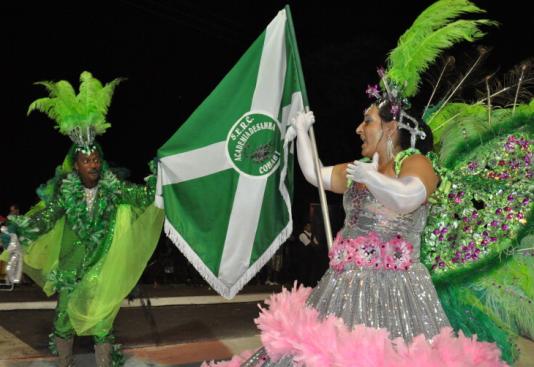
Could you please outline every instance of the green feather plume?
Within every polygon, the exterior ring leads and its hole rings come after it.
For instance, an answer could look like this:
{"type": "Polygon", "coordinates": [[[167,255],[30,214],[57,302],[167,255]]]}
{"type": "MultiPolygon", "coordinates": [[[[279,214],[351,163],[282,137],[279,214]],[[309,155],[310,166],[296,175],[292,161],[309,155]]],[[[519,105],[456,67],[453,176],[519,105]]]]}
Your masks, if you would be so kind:
{"type": "Polygon", "coordinates": [[[469,336],[476,335],[478,340],[488,342],[493,342],[497,344],[502,353],[501,358],[511,364],[518,358],[519,354],[516,346],[513,341],[515,337],[514,332],[496,316],[492,314],[491,310],[478,298],[476,293],[466,284],[459,285],[450,285],[439,287],[437,289],[441,304],[451,325],[456,331],[461,330],[465,335],[469,336]]]}
{"type": "Polygon", "coordinates": [[[75,128],[92,128],[98,136],[102,134],[111,126],[106,120],[106,117],[113,93],[115,88],[123,79],[117,78],[103,86],[99,80],[93,77],[90,72],[84,71],[80,77],[79,93],[77,94],[72,86],[68,81],[62,80],[57,82],[45,81],[38,82],[34,84],[45,86],[49,93],[49,97],[40,98],[31,103],[28,109],[28,114],[35,110],[41,111],[46,114],[57,123],[57,127],[62,134],[67,135],[75,128]]]}
{"type": "Polygon", "coordinates": [[[452,20],[461,14],[470,13],[480,13],[485,11],[466,0],[440,0],[429,7],[419,16],[413,24],[401,37],[396,48],[390,52],[388,59],[388,68],[387,77],[402,88],[404,97],[410,97],[416,94],[421,80],[420,76],[433,62],[442,50],[446,49],[459,42],[465,40],[471,42],[483,36],[484,32],[480,31],[479,27],[483,25],[496,25],[496,22],[484,19],[480,20],[452,20]]]}

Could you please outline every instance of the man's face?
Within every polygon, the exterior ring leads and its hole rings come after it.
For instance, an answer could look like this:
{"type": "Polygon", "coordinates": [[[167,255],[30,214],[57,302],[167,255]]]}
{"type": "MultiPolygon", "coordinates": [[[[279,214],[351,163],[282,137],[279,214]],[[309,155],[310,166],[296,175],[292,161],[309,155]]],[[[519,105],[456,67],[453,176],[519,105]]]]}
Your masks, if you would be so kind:
{"type": "Polygon", "coordinates": [[[101,163],[100,157],[98,151],[93,151],[91,154],[87,155],[80,152],[77,155],[76,160],[74,166],[79,175],[82,182],[85,187],[90,188],[95,187],[98,183],[100,177],[101,163]]]}

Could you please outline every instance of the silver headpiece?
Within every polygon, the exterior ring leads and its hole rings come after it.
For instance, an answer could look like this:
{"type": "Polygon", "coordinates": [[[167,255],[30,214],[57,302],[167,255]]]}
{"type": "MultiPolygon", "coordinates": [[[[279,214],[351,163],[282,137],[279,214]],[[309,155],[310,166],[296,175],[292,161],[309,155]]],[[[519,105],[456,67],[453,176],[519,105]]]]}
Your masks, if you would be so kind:
{"type": "Polygon", "coordinates": [[[91,126],[77,126],[68,132],[69,139],[70,138],[76,146],[75,152],[81,152],[86,155],[91,154],[96,148],[94,142],[96,135],[95,129],[91,126]]]}
{"type": "Polygon", "coordinates": [[[402,91],[402,87],[393,82],[388,80],[382,67],[377,70],[385,90],[383,92],[378,85],[368,85],[366,92],[370,98],[375,98],[378,105],[380,107],[387,103],[391,105],[390,112],[397,123],[398,129],[404,129],[409,131],[411,135],[411,147],[414,148],[418,137],[421,141],[426,138],[426,134],[423,130],[419,128],[419,124],[418,120],[407,113],[406,112],[411,106],[407,98],[403,97],[402,91]],[[414,125],[413,127],[404,122],[404,118],[410,120],[414,125]]]}

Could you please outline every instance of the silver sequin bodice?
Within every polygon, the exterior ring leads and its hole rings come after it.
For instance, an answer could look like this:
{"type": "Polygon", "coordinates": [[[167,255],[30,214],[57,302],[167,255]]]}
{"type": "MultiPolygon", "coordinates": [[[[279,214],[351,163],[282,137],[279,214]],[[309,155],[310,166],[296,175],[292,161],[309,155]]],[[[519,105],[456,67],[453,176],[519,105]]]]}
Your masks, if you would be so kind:
{"type": "Polygon", "coordinates": [[[345,193],[343,199],[343,204],[346,215],[344,225],[341,231],[341,235],[345,238],[355,238],[373,232],[377,233],[385,243],[395,236],[400,236],[409,242],[413,245],[412,262],[414,263],[419,261],[420,244],[420,236],[426,224],[426,220],[429,210],[428,205],[423,205],[411,213],[406,214],[402,214],[389,209],[377,201],[371,193],[362,186],[356,184],[352,184],[345,193]]]}

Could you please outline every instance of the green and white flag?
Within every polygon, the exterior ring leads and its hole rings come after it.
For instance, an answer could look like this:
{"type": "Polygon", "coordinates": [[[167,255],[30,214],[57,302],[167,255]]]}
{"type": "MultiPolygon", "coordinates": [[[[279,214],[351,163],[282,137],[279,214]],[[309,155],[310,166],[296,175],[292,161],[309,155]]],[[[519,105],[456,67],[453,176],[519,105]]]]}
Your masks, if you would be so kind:
{"type": "Polygon", "coordinates": [[[260,269],[292,233],[291,201],[293,186],[293,142],[285,139],[288,122],[308,104],[289,7],[279,13],[220,83],[179,129],[158,151],[158,192],[157,201],[165,210],[165,232],[218,294],[231,299],[260,269]]]}

